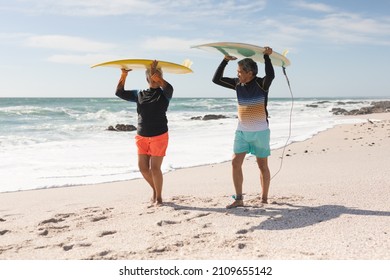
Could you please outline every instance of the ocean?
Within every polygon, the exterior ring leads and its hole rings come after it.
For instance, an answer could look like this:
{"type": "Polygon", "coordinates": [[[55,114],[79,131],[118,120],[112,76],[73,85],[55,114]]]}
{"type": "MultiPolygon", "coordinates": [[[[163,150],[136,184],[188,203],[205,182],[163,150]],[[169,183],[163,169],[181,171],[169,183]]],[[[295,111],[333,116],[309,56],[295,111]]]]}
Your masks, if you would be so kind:
{"type": "MultiPolygon", "coordinates": [[[[137,165],[137,158],[134,137],[137,132],[110,131],[106,128],[120,124],[137,125],[136,107],[134,103],[124,101],[118,98],[0,98],[0,192],[79,185],[127,180],[141,177],[137,165]]],[[[182,168],[225,162],[231,159],[234,133],[237,125],[236,98],[172,98],[168,113],[170,140],[166,156],[163,163],[163,173],[182,168]],[[208,114],[222,115],[227,118],[212,120],[191,119],[195,117],[202,117],[208,114]]],[[[270,99],[268,103],[269,118],[271,133],[271,149],[277,149],[285,145],[291,129],[289,143],[308,139],[319,132],[330,128],[338,124],[364,121],[360,119],[335,116],[329,111],[333,108],[355,109],[370,105],[371,99],[307,98],[295,98],[293,104],[290,98],[270,99]]]]}

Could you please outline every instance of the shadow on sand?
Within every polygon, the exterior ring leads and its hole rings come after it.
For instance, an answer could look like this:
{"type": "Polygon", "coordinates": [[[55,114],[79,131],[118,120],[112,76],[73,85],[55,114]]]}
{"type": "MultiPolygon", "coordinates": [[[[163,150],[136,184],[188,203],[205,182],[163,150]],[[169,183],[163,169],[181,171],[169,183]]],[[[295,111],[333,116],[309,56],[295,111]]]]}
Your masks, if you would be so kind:
{"type": "Polygon", "coordinates": [[[248,207],[237,208],[228,210],[224,208],[208,207],[198,207],[178,205],[178,204],[172,202],[168,202],[164,205],[174,208],[176,210],[201,211],[213,213],[225,213],[227,212],[232,215],[247,217],[267,217],[267,219],[262,221],[259,225],[250,228],[249,230],[284,230],[302,228],[314,225],[323,222],[338,218],[342,215],[376,216],[390,217],[390,211],[376,211],[351,208],[339,205],[324,205],[312,207],[306,206],[295,205],[288,203],[277,203],[268,205],[264,208],[248,207]],[[279,208],[275,205],[282,206],[284,208],[279,208]]]}

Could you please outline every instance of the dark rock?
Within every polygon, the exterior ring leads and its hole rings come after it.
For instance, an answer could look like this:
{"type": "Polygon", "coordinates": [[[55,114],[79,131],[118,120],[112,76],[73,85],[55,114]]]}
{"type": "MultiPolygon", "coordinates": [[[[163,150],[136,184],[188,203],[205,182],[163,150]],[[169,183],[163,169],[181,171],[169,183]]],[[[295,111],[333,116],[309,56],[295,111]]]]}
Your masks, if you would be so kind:
{"type": "Polygon", "coordinates": [[[355,109],[348,111],[344,109],[340,108],[334,108],[330,111],[335,115],[362,115],[375,113],[379,113],[390,112],[390,101],[375,101],[371,103],[371,106],[367,107],[363,107],[359,109],[355,109]]]}
{"type": "Polygon", "coordinates": [[[227,117],[223,115],[219,115],[210,114],[206,115],[201,119],[204,120],[210,120],[223,119],[227,118],[227,117]]]}
{"type": "Polygon", "coordinates": [[[350,101],[346,102],[346,104],[358,104],[362,102],[360,101],[350,101]]]}
{"type": "Polygon", "coordinates": [[[118,123],[115,127],[111,126],[108,127],[107,130],[112,131],[134,131],[138,129],[133,125],[119,124],[118,123]]]}
{"type": "Polygon", "coordinates": [[[206,115],[202,116],[204,117],[199,116],[195,117],[192,117],[191,120],[212,120],[223,119],[228,118],[227,116],[223,115],[208,114],[206,115]]]}
{"type": "Polygon", "coordinates": [[[133,131],[137,129],[136,127],[132,125],[118,124],[114,127],[118,130],[121,131],[133,131]]]}
{"type": "Polygon", "coordinates": [[[191,117],[191,120],[202,120],[202,117],[201,116],[197,116],[195,117],[191,117]]]}
{"type": "Polygon", "coordinates": [[[348,111],[342,108],[332,108],[331,112],[335,115],[344,115],[348,113],[348,111]]]}
{"type": "Polygon", "coordinates": [[[383,112],[390,112],[390,101],[375,101],[370,104],[374,106],[374,110],[377,110],[383,112]]]}

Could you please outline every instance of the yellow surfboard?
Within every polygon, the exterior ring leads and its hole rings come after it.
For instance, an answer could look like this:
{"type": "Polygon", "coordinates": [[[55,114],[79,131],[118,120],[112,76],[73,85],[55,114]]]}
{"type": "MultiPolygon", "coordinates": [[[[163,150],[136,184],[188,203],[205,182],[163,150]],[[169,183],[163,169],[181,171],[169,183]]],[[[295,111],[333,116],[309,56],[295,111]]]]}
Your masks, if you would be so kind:
{"type": "MultiPolygon", "coordinates": [[[[238,58],[250,58],[258,62],[264,63],[263,53],[265,48],[249,44],[229,42],[217,42],[213,43],[206,44],[194,46],[191,47],[211,51],[217,51],[223,54],[223,55],[227,55],[234,56],[238,58]]],[[[283,55],[273,51],[273,52],[270,56],[271,61],[274,66],[281,66],[285,67],[291,64],[289,60],[283,55]]]]}
{"type": "MultiPolygon", "coordinates": [[[[91,66],[91,68],[100,67],[113,67],[122,69],[123,68],[129,70],[129,69],[136,70],[146,70],[152,64],[153,60],[147,59],[124,59],[122,60],[118,60],[105,62],[97,64],[91,66]]],[[[178,64],[170,62],[162,61],[158,61],[157,68],[161,68],[164,73],[185,74],[193,72],[189,67],[191,63],[189,60],[186,60],[183,65],[178,64]]]]}

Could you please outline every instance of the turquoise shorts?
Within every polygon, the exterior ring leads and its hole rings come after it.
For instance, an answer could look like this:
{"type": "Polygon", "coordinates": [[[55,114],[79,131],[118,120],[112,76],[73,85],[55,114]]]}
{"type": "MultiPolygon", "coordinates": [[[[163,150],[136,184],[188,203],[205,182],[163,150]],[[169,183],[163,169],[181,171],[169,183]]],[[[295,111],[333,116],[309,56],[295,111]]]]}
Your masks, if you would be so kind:
{"type": "Polygon", "coordinates": [[[240,131],[237,130],[235,134],[234,145],[234,154],[249,153],[259,158],[265,158],[270,156],[270,131],[268,128],[267,130],[254,132],[240,131]]]}

